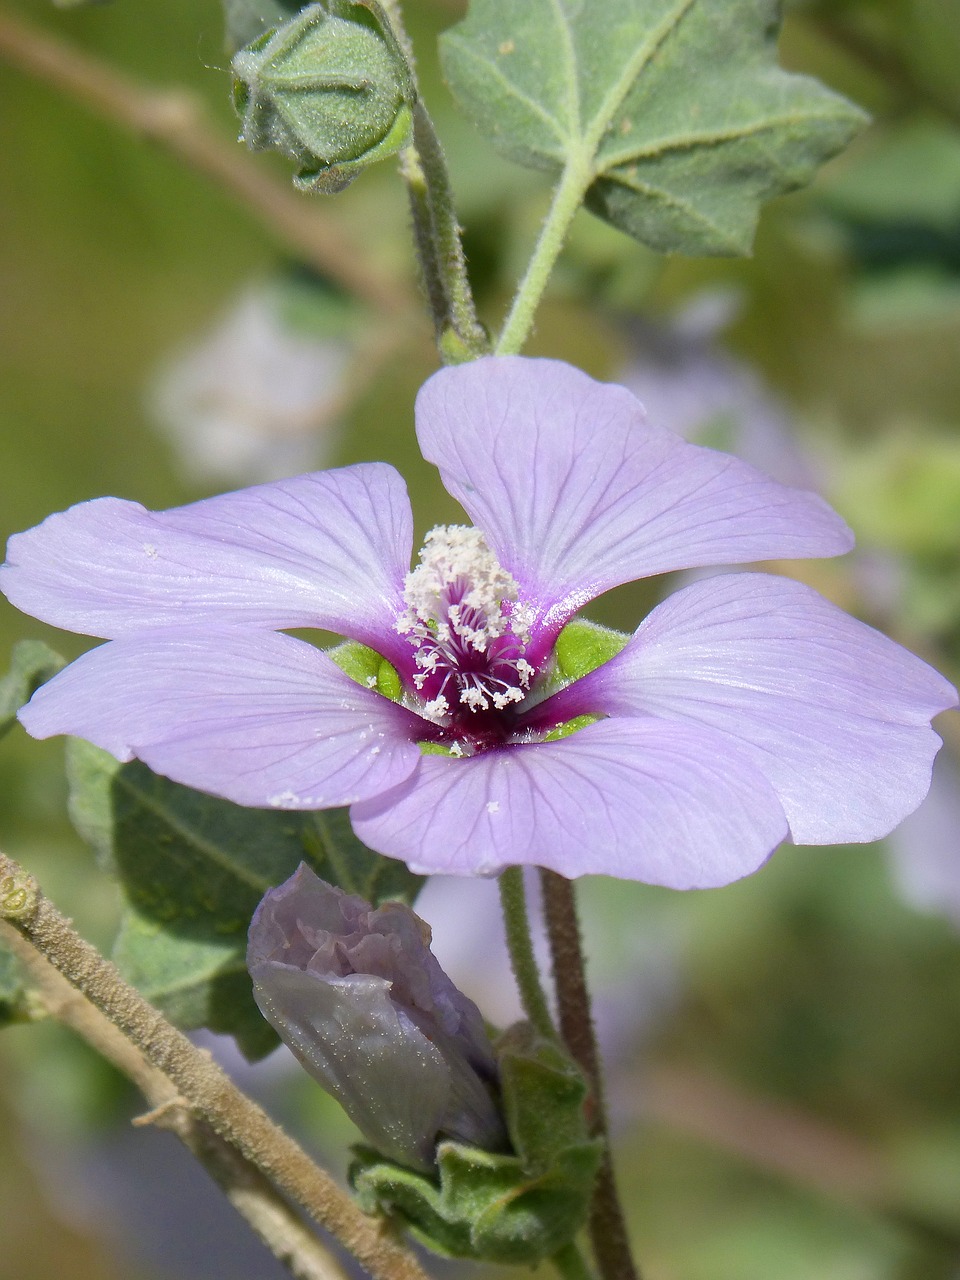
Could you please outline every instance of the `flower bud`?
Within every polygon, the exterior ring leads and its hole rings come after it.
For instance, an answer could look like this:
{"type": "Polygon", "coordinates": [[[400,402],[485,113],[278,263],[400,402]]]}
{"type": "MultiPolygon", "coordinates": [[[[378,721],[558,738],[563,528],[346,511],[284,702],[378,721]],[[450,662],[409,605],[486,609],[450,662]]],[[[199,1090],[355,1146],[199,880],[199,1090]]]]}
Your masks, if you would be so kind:
{"type": "Polygon", "coordinates": [[[241,138],[252,150],[277,149],[301,165],[294,184],[305,190],[332,192],[342,189],[368,164],[397,152],[405,143],[409,132],[414,89],[406,62],[375,0],[329,0],[307,6],[295,18],[269,31],[238,52],[233,59],[235,105],[242,120],[241,138]]]}
{"type": "Polygon", "coordinates": [[[314,1078],[339,1101],[369,1143],[390,1160],[422,1172],[434,1169],[436,1144],[444,1138],[489,1150],[503,1150],[508,1143],[497,1100],[497,1069],[478,1008],[452,984],[429,949],[430,928],[406,906],[392,901],[376,909],[362,899],[323,882],[304,863],[287,882],[267,892],[251,923],[247,958],[256,1000],[263,1014],[314,1078]]]}

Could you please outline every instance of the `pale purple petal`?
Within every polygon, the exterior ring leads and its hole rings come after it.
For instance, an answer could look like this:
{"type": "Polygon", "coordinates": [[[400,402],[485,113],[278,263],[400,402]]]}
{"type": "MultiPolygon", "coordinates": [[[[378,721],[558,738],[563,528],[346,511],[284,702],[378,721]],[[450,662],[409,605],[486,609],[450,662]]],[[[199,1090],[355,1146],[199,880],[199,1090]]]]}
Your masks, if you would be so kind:
{"type": "Polygon", "coordinates": [[[307,475],[219,496],[156,514],[133,502],[108,497],[80,504],[9,540],[6,566],[0,567],[0,587],[16,608],[63,628],[110,639],[150,628],[240,624],[274,628],[313,627],[329,629],[372,645],[398,644],[393,631],[412,548],[412,519],[404,481],[392,467],[378,462],[307,475]]]}
{"type": "Polygon", "coordinates": [[[772,784],[786,812],[795,842],[813,844],[869,841],[887,833],[920,803],[929,788],[932,762],[941,741],[928,724],[933,715],[957,704],[957,693],[944,678],[911,653],[795,581],[761,574],[732,574],[698,582],[672,596],[649,615],[622,653],[562,694],[572,715],[588,703],[592,710],[615,715],[653,715],[709,727],[724,734],[731,746],[746,752],[772,784]]]}
{"type": "Polygon", "coordinates": [[[756,870],[787,834],[787,823],[773,790],[748,758],[712,731],[651,719],[603,720],[557,742],[513,746],[464,760],[428,754],[405,783],[373,800],[352,806],[351,819],[358,837],[377,851],[403,859],[416,872],[469,875],[494,873],[513,863],[546,866],[570,877],[595,872],[679,889],[724,885],[756,870]]]}
{"type": "Polygon", "coordinates": [[[620,583],[670,570],[768,559],[835,555],[851,549],[853,538],[843,521],[817,495],[781,485],[735,458],[688,443],[648,421],[640,402],[625,388],[599,383],[564,362],[493,356],[438,372],[423,386],[417,400],[417,430],[424,456],[438,465],[444,483],[486,535],[491,546],[553,625],[560,625],[587,600],[620,583]]]}
{"type": "Polygon", "coordinates": [[[267,1019],[322,1086],[337,1097],[369,1142],[392,1160],[426,1170],[434,1169],[437,1140],[443,1137],[489,1149],[505,1149],[506,1135],[492,1088],[498,1071],[479,1009],[446,976],[429,947],[430,928],[403,903],[389,902],[378,908],[323,881],[302,863],[296,874],[266,894],[251,923],[247,958],[257,1002],[267,1019]]]}
{"type": "Polygon", "coordinates": [[[182,636],[160,631],[111,642],[86,653],[38,691],[19,715],[24,727],[35,737],[69,734],[85,738],[125,761],[136,757],[164,776],[247,806],[310,809],[343,805],[378,794],[406,778],[421,758],[415,739],[421,722],[412,713],[348,678],[321,650],[281,633],[210,629],[182,636]]]}

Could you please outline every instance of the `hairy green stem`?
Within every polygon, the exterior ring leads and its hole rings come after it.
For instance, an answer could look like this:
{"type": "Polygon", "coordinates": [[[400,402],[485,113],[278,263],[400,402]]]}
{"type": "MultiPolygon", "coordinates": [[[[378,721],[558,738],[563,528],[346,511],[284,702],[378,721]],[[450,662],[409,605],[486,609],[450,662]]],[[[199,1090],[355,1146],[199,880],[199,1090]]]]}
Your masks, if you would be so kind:
{"type": "MultiPolygon", "coordinates": [[[[430,218],[429,254],[432,260],[432,268],[442,282],[446,304],[444,317],[434,316],[441,335],[450,334],[456,339],[455,353],[458,359],[471,359],[489,352],[489,339],[478,318],[467,273],[460,228],[455,209],[445,158],[431,118],[419,98],[413,108],[413,139],[425,185],[430,218]]],[[[448,346],[444,356],[453,354],[448,346]]]]}
{"type": "Polygon", "coordinates": [[[499,885],[508,952],[525,1014],[536,1030],[546,1038],[556,1041],[557,1035],[542,984],[533,949],[522,868],[510,867],[500,874],[499,885]]]}
{"type": "Polygon", "coordinates": [[[413,145],[405,148],[401,156],[401,174],[406,185],[421,281],[433,322],[436,339],[440,340],[445,330],[449,307],[448,295],[439,268],[435,251],[435,229],[426,180],[417,150],[413,145]]]}
{"type": "Polygon", "coordinates": [[[442,355],[446,362],[458,362],[486,354],[490,347],[488,336],[478,319],[466,267],[460,228],[445,158],[433,121],[422,101],[416,81],[413,47],[404,26],[399,0],[381,0],[381,6],[407,62],[416,90],[416,99],[413,106],[413,138],[401,163],[401,173],[408,187],[415,239],[425,289],[442,355]]]}
{"type": "Polygon", "coordinates": [[[74,931],[68,922],[42,894],[36,881],[12,860],[0,853],[0,919],[6,919],[144,1055],[145,1059],[171,1082],[182,1105],[231,1145],[276,1188],[300,1206],[358,1259],[375,1280],[428,1280],[414,1256],[375,1219],[364,1214],[335,1182],[308,1157],[298,1144],[274,1124],[258,1105],[241,1092],[209,1055],[198,1049],[122,978],[117,969],[74,931]]]}
{"type": "Polygon", "coordinates": [[[558,873],[543,868],[541,872],[545,915],[550,942],[561,1034],[565,1044],[587,1079],[591,1090],[591,1128],[593,1135],[604,1139],[604,1156],[598,1173],[589,1222],[591,1241],[601,1277],[605,1280],[641,1280],[632,1258],[625,1219],[616,1188],[604,1102],[601,1067],[592,1020],[573,884],[558,873]]]}
{"type": "Polygon", "coordinates": [[[521,350],[531,331],[536,310],[540,302],[552,271],[562,249],[573,218],[580,207],[594,174],[589,162],[579,155],[571,155],[555,188],[551,204],[541,229],[540,235],[524,276],[519,285],[510,310],[495,348],[495,354],[516,354],[521,350]]]}

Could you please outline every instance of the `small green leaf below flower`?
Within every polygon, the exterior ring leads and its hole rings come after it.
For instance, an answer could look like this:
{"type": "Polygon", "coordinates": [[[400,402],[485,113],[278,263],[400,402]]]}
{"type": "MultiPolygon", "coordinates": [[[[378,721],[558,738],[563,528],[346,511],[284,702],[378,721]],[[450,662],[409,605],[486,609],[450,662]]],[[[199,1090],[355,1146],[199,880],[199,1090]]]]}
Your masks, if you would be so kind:
{"type": "Polygon", "coordinates": [[[659,252],[730,255],[749,252],[761,201],[808,183],[821,163],[844,147],[867,118],[857,107],[810,78],[785,72],[775,64],[780,9],[777,0],[538,0],[471,0],[468,17],[441,37],[443,69],[456,99],[476,125],[502,153],[529,167],[580,172],[587,208],[659,252]]]}
{"type": "Polygon", "coordinates": [[[119,880],[126,908],[113,955],[122,973],[183,1030],[203,1027],[234,1035],[248,1058],[262,1057],[278,1042],[254,1003],[245,958],[248,925],[265,891],[289,877],[304,860],[324,879],[377,904],[390,897],[412,901],[422,881],[397,860],[381,858],[354,836],[346,809],[304,812],[244,808],[166,780],[139,763],[122,764],[106,752],[75,738],[67,746],[71,817],[80,835],[92,845],[105,869],[119,880]]]}
{"type": "Polygon", "coordinates": [[[367,1147],[360,1147],[349,1175],[365,1210],[383,1212],[403,1222],[417,1239],[440,1254],[508,1264],[532,1264],[557,1252],[574,1237],[586,1218],[600,1156],[600,1144],[589,1137],[584,1110],[587,1089],[577,1068],[558,1046],[538,1038],[527,1023],[507,1031],[498,1046],[504,1112],[515,1154],[502,1155],[443,1141],[438,1148],[436,1178],[418,1174],[388,1162],[367,1147]]]}

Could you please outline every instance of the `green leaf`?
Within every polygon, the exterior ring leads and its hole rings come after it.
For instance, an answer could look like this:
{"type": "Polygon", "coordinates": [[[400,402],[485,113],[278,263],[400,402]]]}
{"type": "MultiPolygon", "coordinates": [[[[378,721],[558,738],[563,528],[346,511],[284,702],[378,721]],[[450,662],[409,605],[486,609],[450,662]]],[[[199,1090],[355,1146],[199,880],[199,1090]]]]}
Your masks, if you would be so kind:
{"type": "Polygon", "coordinates": [[[10,669],[0,680],[0,739],[4,736],[15,723],[17,711],[27,702],[38,688],[65,666],[65,660],[45,643],[35,640],[25,640],[17,643],[13,649],[10,669]]]}
{"type": "Polygon", "coordinates": [[[412,874],[402,861],[381,856],[369,849],[354,834],[346,807],[312,812],[302,816],[304,823],[303,845],[310,856],[306,859],[324,880],[377,905],[391,899],[413,903],[425,878],[412,874]]]}
{"type": "Polygon", "coordinates": [[[70,740],[67,761],[71,817],[78,831],[96,850],[104,867],[118,878],[128,907],[117,942],[115,958],[123,974],[184,1030],[201,1026],[233,1034],[249,1057],[263,1056],[277,1041],[254,1004],[245,964],[246,935],[251,917],[266,890],[286,879],[303,860],[325,879],[375,903],[390,897],[412,901],[421,882],[402,863],[376,855],[354,837],[346,810],[304,813],[244,808],[166,780],[139,763],[123,764],[87,742],[70,740]]]}
{"type": "Polygon", "coordinates": [[[253,1062],[272,1051],[279,1039],[254,1003],[245,962],[246,929],[239,937],[229,935],[217,940],[210,929],[207,937],[192,937],[173,932],[170,927],[131,908],[125,912],[115,944],[112,958],[125,978],[182,1030],[204,1027],[219,1033],[232,1034],[246,1057],[253,1062]]]}
{"type": "Polygon", "coordinates": [[[774,0],[566,0],[472,0],[467,18],[441,38],[444,73],[457,100],[499,151],[525,165],[557,172],[571,166],[583,173],[586,204],[595,213],[660,252],[696,254],[741,254],[749,252],[761,201],[807,183],[822,162],[842,148],[867,119],[859,109],[810,78],[784,72],[775,64],[779,5],[774,0]]]}

